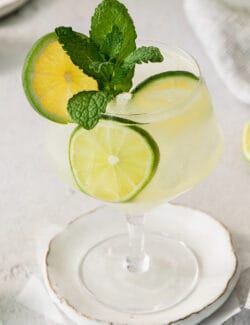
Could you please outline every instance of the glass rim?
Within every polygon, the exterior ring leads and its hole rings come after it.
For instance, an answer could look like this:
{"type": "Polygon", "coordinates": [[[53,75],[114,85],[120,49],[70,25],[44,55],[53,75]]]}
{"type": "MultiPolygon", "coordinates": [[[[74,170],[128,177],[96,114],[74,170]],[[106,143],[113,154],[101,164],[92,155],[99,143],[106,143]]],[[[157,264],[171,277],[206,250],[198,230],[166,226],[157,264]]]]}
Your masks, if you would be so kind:
{"type": "MultiPolygon", "coordinates": [[[[189,102],[193,99],[198,92],[204,82],[201,71],[200,67],[197,61],[189,52],[182,48],[177,46],[167,45],[167,44],[163,42],[158,40],[156,41],[145,39],[139,39],[138,42],[143,44],[139,44],[141,45],[148,45],[144,43],[146,43],[150,44],[152,46],[158,46],[158,48],[161,44],[167,51],[176,52],[182,53],[185,56],[192,62],[197,70],[199,79],[196,86],[190,92],[187,96],[173,104],[173,107],[181,107],[183,108],[187,106],[189,102]]],[[[126,119],[127,118],[131,118],[155,116],[164,112],[166,113],[165,108],[161,108],[149,113],[149,112],[134,113],[128,112],[122,113],[113,111],[111,112],[107,112],[103,115],[109,115],[112,113],[112,116],[126,119]]],[[[176,70],[168,70],[171,71],[178,71],[176,70]]],[[[179,71],[183,71],[185,70],[181,70],[179,71]]],[[[131,94],[131,90],[129,93],[131,94]]]]}

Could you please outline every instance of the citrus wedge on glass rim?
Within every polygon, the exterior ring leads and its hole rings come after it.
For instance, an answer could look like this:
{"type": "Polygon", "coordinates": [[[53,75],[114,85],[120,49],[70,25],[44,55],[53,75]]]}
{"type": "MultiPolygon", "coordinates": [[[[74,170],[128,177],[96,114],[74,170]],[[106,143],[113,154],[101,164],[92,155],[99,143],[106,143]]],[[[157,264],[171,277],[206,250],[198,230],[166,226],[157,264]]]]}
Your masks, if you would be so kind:
{"type": "Polygon", "coordinates": [[[75,180],[80,189],[85,193],[91,196],[105,201],[114,202],[124,202],[129,201],[135,197],[146,185],[151,179],[156,171],[159,160],[159,151],[158,146],[148,132],[137,126],[124,125],[118,122],[101,120],[93,130],[86,130],[81,127],[77,127],[71,136],[69,147],[69,158],[72,171],[75,180]]]}
{"type": "Polygon", "coordinates": [[[246,160],[250,162],[250,121],[246,123],[243,129],[241,141],[242,151],[244,156],[246,160]]]}
{"type": "Polygon", "coordinates": [[[75,94],[84,90],[97,90],[98,88],[97,82],[91,77],[87,75],[80,69],[74,65],[59,43],[55,33],[50,33],[39,39],[33,46],[29,52],[24,63],[22,79],[25,93],[32,107],[40,114],[49,119],[59,123],[68,123],[72,121],[67,111],[67,101],[75,94]]]}
{"type": "Polygon", "coordinates": [[[153,75],[143,81],[136,86],[132,91],[132,97],[130,103],[130,108],[135,112],[133,113],[139,114],[142,109],[144,113],[155,113],[155,107],[170,113],[172,111],[176,114],[176,105],[185,101],[195,88],[196,90],[199,80],[200,79],[193,74],[189,72],[179,70],[181,71],[168,71],[153,75]]]}

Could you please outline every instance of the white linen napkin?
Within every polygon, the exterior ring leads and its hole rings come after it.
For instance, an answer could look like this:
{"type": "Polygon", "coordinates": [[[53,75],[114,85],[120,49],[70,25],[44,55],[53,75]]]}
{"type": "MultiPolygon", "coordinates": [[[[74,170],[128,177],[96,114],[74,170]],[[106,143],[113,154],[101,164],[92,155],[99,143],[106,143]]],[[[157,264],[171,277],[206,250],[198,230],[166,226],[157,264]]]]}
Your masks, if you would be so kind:
{"type": "Polygon", "coordinates": [[[204,47],[207,54],[213,63],[219,75],[224,82],[234,95],[244,102],[250,104],[250,1],[240,0],[185,0],[184,6],[187,17],[191,25],[204,47]]]}
{"type": "Polygon", "coordinates": [[[0,0],[0,18],[5,16],[6,15],[7,15],[13,11],[17,9],[27,2],[29,0],[0,0]]]}
{"type": "Polygon", "coordinates": [[[56,224],[52,224],[40,232],[39,237],[37,244],[37,261],[40,270],[40,274],[34,275],[30,278],[20,293],[17,297],[16,301],[33,312],[33,317],[36,318],[40,316],[41,321],[44,321],[44,325],[70,325],[74,323],[67,319],[65,315],[62,314],[52,301],[49,295],[43,282],[43,274],[45,262],[45,258],[49,242],[53,237],[63,229],[60,225],[56,224]]]}
{"type": "Polygon", "coordinates": [[[44,320],[52,321],[56,324],[60,324],[65,325],[67,324],[65,319],[63,315],[59,311],[50,299],[46,290],[41,280],[38,277],[32,276],[28,282],[17,298],[18,302],[27,308],[44,317],[44,320]]]}
{"type": "Polygon", "coordinates": [[[239,301],[235,293],[233,293],[222,307],[208,318],[199,324],[202,325],[220,325],[231,318],[232,317],[239,313],[240,313],[241,310],[239,301]]]}
{"type": "MultiPolygon", "coordinates": [[[[32,277],[27,284],[20,294],[17,299],[19,303],[23,305],[28,308],[34,312],[34,318],[37,314],[42,316],[45,321],[44,325],[52,324],[63,325],[73,325],[73,323],[64,316],[56,307],[52,302],[41,280],[36,277],[32,277]]],[[[207,319],[200,323],[200,325],[220,325],[233,316],[239,313],[241,310],[239,301],[235,293],[233,293],[225,304],[217,311],[207,319]]],[[[88,322],[86,318],[86,325],[88,322]]],[[[84,325],[84,318],[83,323],[84,325]]]]}

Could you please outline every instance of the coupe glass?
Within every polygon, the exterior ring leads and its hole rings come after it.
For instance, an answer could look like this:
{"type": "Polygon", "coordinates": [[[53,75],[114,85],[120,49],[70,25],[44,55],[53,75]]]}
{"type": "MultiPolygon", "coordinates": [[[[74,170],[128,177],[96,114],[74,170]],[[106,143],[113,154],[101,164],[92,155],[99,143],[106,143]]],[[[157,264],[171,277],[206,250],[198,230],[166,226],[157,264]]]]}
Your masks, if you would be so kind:
{"type": "MultiPolygon", "coordinates": [[[[152,75],[165,71],[186,71],[196,75],[199,79],[192,88],[168,91],[161,90],[152,101],[146,102],[138,107],[126,99],[126,94],[120,95],[116,101],[108,107],[108,114],[116,117],[116,121],[110,123],[117,123],[117,118],[140,123],[140,127],[147,131],[157,143],[160,151],[160,161],[155,175],[142,191],[128,203],[111,203],[115,208],[122,209],[126,217],[128,230],[126,234],[118,234],[101,242],[97,242],[86,254],[79,259],[79,280],[86,289],[100,302],[114,309],[129,313],[152,313],[174,306],[188,296],[195,287],[199,278],[199,264],[195,255],[190,248],[183,242],[160,233],[144,233],[145,214],[156,206],[178,195],[191,188],[209,174],[219,159],[223,148],[223,137],[217,122],[206,86],[197,63],[191,56],[181,49],[168,48],[163,43],[143,42],[143,44],[158,46],[166,59],[161,63],[146,64],[137,66],[133,82],[134,86],[152,75]]],[[[68,161],[68,144],[70,135],[75,125],[63,126],[51,123],[48,132],[48,145],[50,155],[59,172],[65,180],[75,187],[68,161]]]]}

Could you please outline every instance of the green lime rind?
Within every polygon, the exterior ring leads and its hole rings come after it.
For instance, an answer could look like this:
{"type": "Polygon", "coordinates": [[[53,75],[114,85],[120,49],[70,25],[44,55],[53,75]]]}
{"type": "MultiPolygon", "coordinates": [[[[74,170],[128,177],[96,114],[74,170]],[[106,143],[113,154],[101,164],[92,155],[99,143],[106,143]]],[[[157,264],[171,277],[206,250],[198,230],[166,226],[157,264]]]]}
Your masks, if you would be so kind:
{"type": "MultiPolygon", "coordinates": [[[[158,145],[151,135],[145,130],[138,126],[134,125],[125,125],[123,126],[129,128],[135,132],[139,133],[145,140],[147,143],[151,153],[152,157],[152,163],[150,172],[148,176],[137,191],[132,193],[130,196],[125,198],[125,199],[117,201],[110,201],[108,202],[119,203],[124,203],[131,202],[146,186],[151,181],[157,170],[158,164],[159,166],[160,156],[160,151],[158,145]]],[[[71,172],[75,181],[75,182],[78,187],[80,191],[87,195],[100,200],[99,198],[91,195],[82,187],[74,173],[74,168],[72,164],[71,157],[71,145],[73,138],[78,131],[84,128],[80,127],[82,126],[77,126],[70,136],[69,145],[68,155],[71,172]]]]}
{"type": "Polygon", "coordinates": [[[250,162],[250,149],[248,144],[250,141],[250,140],[248,140],[250,136],[250,121],[248,122],[246,122],[243,128],[241,135],[241,149],[244,159],[248,162],[250,162]]]}
{"type": "Polygon", "coordinates": [[[72,122],[70,118],[66,119],[62,118],[50,113],[44,109],[36,95],[33,88],[33,84],[32,79],[33,75],[34,65],[38,56],[43,50],[46,45],[51,42],[57,40],[57,35],[54,32],[47,34],[37,40],[28,53],[23,67],[22,74],[22,82],[25,93],[28,100],[32,107],[41,115],[52,121],[63,124],[66,124],[72,122]]]}
{"type": "Polygon", "coordinates": [[[149,145],[150,146],[153,159],[152,161],[151,171],[148,177],[137,192],[136,192],[128,199],[122,202],[128,202],[135,198],[149,183],[152,179],[156,172],[160,161],[160,152],[158,144],[156,142],[152,136],[144,129],[138,126],[134,125],[126,126],[139,133],[146,140],[149,145]]]}
{"type": "Polygon", "coordinates": [[[101,118],[103,120],[113,121],[118,122],[123,124],[136,125],[144,125],[147,123],[142,123],[138,122],[125,118],[117,116],[105,114],[103,114],[101,118]]]}
{"type": "Polygon", "coordinates": [[[135,95],[145,87],[149,85],[151,83],[157,80],[172,77],[187,77],[193,79],[197,81],[199,80],[199,78],[193,74],[187,71],[177,70],[179,71],[168,71],[153,75],[143,81],[134,88],[131,93],[133,94],[133,96],[135,95]]]}

